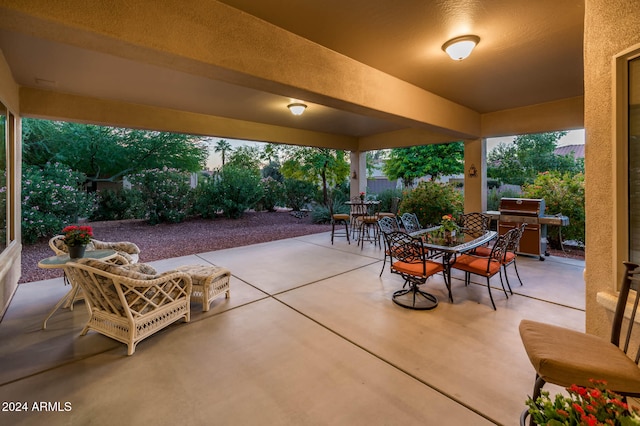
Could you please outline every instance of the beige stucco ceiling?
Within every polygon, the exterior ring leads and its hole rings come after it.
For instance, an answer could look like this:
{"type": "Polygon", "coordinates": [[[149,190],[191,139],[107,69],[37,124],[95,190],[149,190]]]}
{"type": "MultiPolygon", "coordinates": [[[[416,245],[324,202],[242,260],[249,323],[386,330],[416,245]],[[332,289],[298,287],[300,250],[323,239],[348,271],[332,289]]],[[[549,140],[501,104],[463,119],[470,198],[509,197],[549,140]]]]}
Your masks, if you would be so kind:
{"type": "Polygon", "coordinates": [[[182,7],[171,7],[170,2],[157,3],[141,0],[135,2],[115,1],[109,6],[78,1],[64,4],[0,0],[0,48],[16,82],[24,87],[170,109],[303,130],[360,138],[412,129],[431,134],[442,133],[451,138],[477,135],[481,114],[583,96],[582,48],[584,5],[583,0],[401,0],[325,0],[318,2],[291,0],[237,0],[178,2],[182,7]],[[447,39],[464,34],[476,34],[482,40],[469,58],[460,62],[450,60],[440,48],[447,39]],[[294,117],[285,110],[286,103],[301,97],[310,107],[302,117],[294,117]],[[432,105],[444,106],[445,113],[433,114],[432,105]],[[247,50],[233,53],[236,41],[247,50]]]}

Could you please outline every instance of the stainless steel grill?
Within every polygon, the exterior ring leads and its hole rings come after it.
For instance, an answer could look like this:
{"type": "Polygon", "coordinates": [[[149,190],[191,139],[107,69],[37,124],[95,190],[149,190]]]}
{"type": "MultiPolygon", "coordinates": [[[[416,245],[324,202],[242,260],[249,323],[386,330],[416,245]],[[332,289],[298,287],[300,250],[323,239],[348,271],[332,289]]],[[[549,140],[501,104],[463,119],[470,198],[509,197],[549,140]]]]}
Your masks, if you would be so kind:
{"type": "Polygon", "coordinates": [[[559,215],[545,215],[545,204],[544,199],[506,198],[502,198],[500,203],[498,212],[487,212],[493,219],[498,221],[498,230],[501,235],[518,226],[522,223],[526,223],[524,233],[520,241],[520,246],[518,252],[524,254],[539,256],[540,260],[544,260],[543,254],[548,256],[547,245],[547,225],[566,226],[570,223],[567,216],[559,215]]]}

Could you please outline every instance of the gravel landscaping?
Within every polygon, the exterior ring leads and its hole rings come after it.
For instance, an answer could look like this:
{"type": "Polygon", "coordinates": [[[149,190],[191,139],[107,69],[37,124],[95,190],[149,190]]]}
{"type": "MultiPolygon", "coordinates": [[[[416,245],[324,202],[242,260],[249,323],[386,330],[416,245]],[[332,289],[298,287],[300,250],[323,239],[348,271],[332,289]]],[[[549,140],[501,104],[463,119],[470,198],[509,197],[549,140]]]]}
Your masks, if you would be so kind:
{"type": "MultiPolygon", "coordinates": [[[[313,224],[310,217],[297,218],[285,211],[277,212],[248,212],[240,219],[235,220],[220,218],[210,220],[196,219],[181,223],[171,224],[148,225],[143,220],[134,220],[99,222],[88,223],[93,227],[95,239],[105,241],[130,241],[136,243],[141,249],[139,262],[147,262],[271,241],[299,236],[330,231],[332,226],[325,224],[313,224]]],[[[62,271],[55,269],[41,269],[36,266],[39,260],[54,255],[46,240],[36,244],[24,246],[22,254],[22,275],[20,283],[43,280],[62,276],[62,271]]],[[[566,246],[565,252],[558,250],[549,250],[552,256],[567,257],[577,259],[584,259],[584,250],[566,246]]]]}
{"type": "MultiPolygon", "coordinates": [[[[104,241],[130,241],[136,243],[141,251],[139,262],[146,262],[241,246],[330,231],[332,226],[325,224],[313,224],[310,217],[297,218],[286,212],[251,212],[236,220],[221,218],[207,220],[203,219],[196,219],[181,223],[171,224],[148,225],[143,220],[131,220],[88,223],[93,227],[94,238],[104,241]]],[[[38,261],[54,254],[45,240],[36,244],[24,246],[22,254],[22,276],[19,283],[43,280],[62,276],[62,271],[54,269],[41,269],[37,267],[38,261]]]]}

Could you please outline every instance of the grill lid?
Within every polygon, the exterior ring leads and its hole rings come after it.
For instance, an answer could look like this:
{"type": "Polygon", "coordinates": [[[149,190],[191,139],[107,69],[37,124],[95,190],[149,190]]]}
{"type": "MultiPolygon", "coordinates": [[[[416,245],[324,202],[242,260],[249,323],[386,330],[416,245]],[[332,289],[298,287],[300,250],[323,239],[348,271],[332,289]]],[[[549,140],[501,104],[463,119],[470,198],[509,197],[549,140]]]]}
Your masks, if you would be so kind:
{"type": "Polygon", "coordinates": [[[545,206],[544,199],[511,198],[501,198],[499,209],[501,215],[508,215],[535,216],[539,217],[544,216],[545,206]]]}

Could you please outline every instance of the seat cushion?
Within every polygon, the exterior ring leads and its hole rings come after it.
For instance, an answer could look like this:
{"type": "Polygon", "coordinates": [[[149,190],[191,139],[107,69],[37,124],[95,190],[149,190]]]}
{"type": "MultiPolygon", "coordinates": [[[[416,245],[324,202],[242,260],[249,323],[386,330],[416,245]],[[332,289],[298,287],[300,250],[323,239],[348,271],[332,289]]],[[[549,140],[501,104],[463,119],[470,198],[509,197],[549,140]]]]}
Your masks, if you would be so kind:
{"type": "Polygon", "coordinates": [[[557,326],[528,320],[522,320],[519,327],[521,338],[528,356],[536,371],[545,381],[565,387],[575,384],[582,386],[591,386],[590,379],[603,380],[607,382],[607,389],[622,393],[640,393],[640,368],[619,348],[608,341],[597,336],[583,333],[557,326]]]}
{"type": "Polygon", "coordinates": [[[452,267],[461,270],[483,276],[492,276],[498,272],[501,267],[501,263],[494,261],[490,261],[490,259],[486,257],[480,257],[469,255],[461,255],[456,260],[452,267]],[[487,274],[487,268],[489,269],[487,274]]]}
{"type": "Polygon", "coordinates": [[[435,262],[427,261],[425,262],[426,266],[426,274],[423,274],[423,268],[422,263],[410,263],[401,261],[393,262],[391,268],[395,271],[399,273],[408,274],[413,276],[426,277],[436,274],[444,270],[443,265],[439,263],[435,262]]]}
{"type": "Polygon", "coordinates": [[[477,256],[485,257],[489,257],[493,248],[486,246],[481,246],[474,249],[473,254],[477,256]]]}
{"type": "Polygon", "coordinates": [[[332,218],[337,221],[340,220],[348,221],[350,218],[351,217],[347,214],[334,214],[333,213],[332,218]]]}

